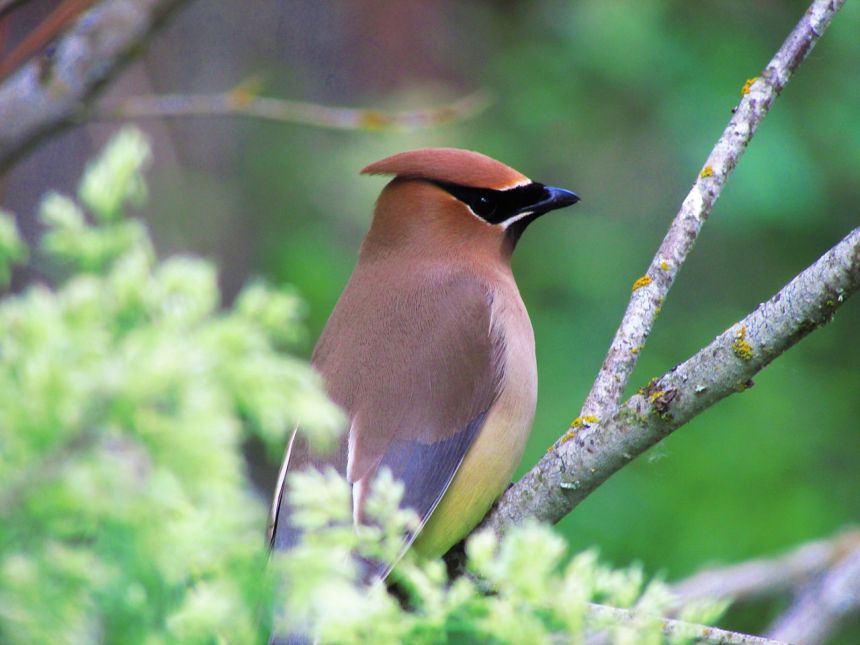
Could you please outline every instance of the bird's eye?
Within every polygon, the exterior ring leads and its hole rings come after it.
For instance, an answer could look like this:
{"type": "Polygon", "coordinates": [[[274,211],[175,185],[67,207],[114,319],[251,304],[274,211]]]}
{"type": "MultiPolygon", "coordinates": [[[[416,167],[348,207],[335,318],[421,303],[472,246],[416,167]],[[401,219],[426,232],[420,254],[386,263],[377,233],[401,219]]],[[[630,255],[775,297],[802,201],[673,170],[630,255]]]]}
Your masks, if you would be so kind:
{"type": "Polygon", "coordinates": [[[493,215],[497,207],[495,200],[486,195],[480,195],[473,199],[470,205],[473,211],[482,218],[486,218],[493,215]]]}

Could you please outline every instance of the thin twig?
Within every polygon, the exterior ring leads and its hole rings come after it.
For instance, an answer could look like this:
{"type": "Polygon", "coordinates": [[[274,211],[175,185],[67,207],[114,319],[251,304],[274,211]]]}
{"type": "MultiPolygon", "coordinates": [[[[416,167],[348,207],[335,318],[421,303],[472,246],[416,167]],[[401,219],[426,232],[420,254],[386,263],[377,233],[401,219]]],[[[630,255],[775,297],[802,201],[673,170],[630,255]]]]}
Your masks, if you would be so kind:
{"type": "Polygon", "coordinates": [[[387,112],[382,110],[338,107],[260,96],[240,85],[237,89],[225,93],[189,95],[172,94],[135,96],[117,103],[99,107],[92,116],[96,119],[123,119],[180,117],[240,116],[280,122],[289,122],[324,128],[346,130],[387,130],[410,131],[432,127],[472,117],[483,111],[490,103],[489,93],[479,90],[446,105],[434,108],[397,112],[387,112]]]}
{"type": "MultiPolygon", "coordinates": [[[[673,639],[683,640],[683,642],[708,643],[726,645],[786,645],[781,641],[722,629],[658,616],[653,617],[630,609],[623,609],[597,604],[589,604],[589,614],[592,619],[602,619],[610,621],[610,624],[620,624],[629,623],[635,625],[639,624],[643,621],[659,621],[663,635],[673,639]]],[[[602,639],[598,638],[594,641],[589,641],[589,645],[596,643],[602,639]]]]}
{"type": "Polygon", "coordinates": [[[5,169],[24,152],[55,131],[71,124],[88,100],[136,53],[168,15],[189,0],[103,0],[81,16],[59,40],[49,55],[38,57],[24,65],[0,85],[0,171],[5,169]]]}
{"type": "Polygon", "coordinates": [[[704,570],[672,586],[672,591],[681,605],[702,599],[730,599],[736,603],[796,590],[816,576],[829,569],[848,553],[860,547],[860,530],[853,528],[840,532],[831,538],[805,543],[780,556],[753,560],[733,565],[704,570]]]}
{"type": "Polygon", "coordinates": [[[584,403],[578,419],[591,421],[610,417],[614,414],[658,313],[681,267],[691,250],[718,197],[760,123],[797,68],[811,50],[846,0],[815,0],[762,73],[759,78],[749,80],[742,90],[742,98],[727,126],[711,152],[645,274],[634,283],[632,297],[591,390],[584,403]]]}
{"type": "Polygon", "coordinates": [[[829,322],[837,310],[860,286],[860,228],[857,228],[776,294],[689,359],[647,385],[631,398],[611,418],[567,434],[567,440],[555,446],[518,482],[508,489],[483,523],[500,533],[530,517],[554,523],[566,515],[592,491],[631,460],[725,397],[748,388],[754,375],[813,330],[829,322]]]}
{"type": "Polygon", "coordinates": [[[797,597],[794,602],[769,630],[769,635],[774,638],[812,645],[826,642],[845,619],[860,610],[860,548],[857,548],[830,570],[808,585],[797,597]]]}

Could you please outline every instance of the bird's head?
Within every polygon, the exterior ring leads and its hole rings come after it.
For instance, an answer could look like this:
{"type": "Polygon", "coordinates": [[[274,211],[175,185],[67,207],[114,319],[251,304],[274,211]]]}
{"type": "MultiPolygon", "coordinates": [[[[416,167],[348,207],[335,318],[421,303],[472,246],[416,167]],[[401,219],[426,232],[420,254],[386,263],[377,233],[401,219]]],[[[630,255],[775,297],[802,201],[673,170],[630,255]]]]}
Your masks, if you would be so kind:
{"type": "Polygon", "coordinates": [[[388,242],[418,241],[423,236],[442,236],[442,241],[486,241],[511,251],[527,225],[547,212],[574,204],[580,199],[575,193],[535,182],[508,166],[480,153],[456,148],[425,148],[396,154],[363,168],[362,173],[391,175],[395,177],[383,191],[378,202],[371,234],[388,242]]]}

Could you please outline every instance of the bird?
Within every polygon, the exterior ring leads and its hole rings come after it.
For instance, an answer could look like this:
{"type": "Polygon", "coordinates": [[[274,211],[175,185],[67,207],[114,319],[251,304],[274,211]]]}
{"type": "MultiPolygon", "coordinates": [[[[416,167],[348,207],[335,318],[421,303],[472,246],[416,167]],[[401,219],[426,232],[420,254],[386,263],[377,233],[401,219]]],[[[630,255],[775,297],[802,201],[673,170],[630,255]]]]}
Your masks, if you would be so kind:
{"type": "MultiPolygon", "coordinates": [[[[365,522],[364,507],[374,477],[385,467],[404,484],[401,506],[415,510],[420,529],[404,537],[404,546],[424,557],[439,557],[471,532],[508,485],[522,456],[533,421],[537,398],[537,372],[533,329],[511,269],[511,257],[524,230],[541,215],[579,202],[574,192],[534,182],[514,169],[482,153],[455,148],[424,148],[399,153],[366,166],[361,174],[393,176],[378,196],[371,225],[361,245],[355,269],[326,324],[313,353],[311,362],[321,375],[328,396],[345,411],[349,423],[338,448],[330,455],[313,454],[299,428],[290,436],[274,495],[268,535],[273,550],[288,550],[300,540],[285,492],[286,474],[310,467],[332,466],[347,479],[352,491],[352,514],[356,525],[365,522]]],[[[384,577],[395,563],[382,563],[374,575],[384,577]]]]}

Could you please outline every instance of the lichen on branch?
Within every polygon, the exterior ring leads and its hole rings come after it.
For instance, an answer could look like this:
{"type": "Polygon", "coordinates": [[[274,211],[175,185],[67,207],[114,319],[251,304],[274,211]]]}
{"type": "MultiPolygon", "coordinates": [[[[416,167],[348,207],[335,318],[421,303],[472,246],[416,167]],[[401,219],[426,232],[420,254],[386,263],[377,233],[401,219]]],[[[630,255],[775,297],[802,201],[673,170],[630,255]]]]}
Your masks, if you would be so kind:
{"type": "MultiPolygon", "coordinates": [[[[812,327],[792,328],[785,316],[796,315],[796,311],[781,312],[772,306],[773,322],[761,329],[747,319],[717,339],[708,349],[728,353],[729,362],[687,361],[704,372],[690,372],[686,377],[700,384],[676,383],[676,368],[621,406],[621,397],[666,297],[720,193],[763,118],[792,75],[827,28],[846,0],[815,0],[761,74],[743,85],[740,102],[697,177],[645,274],[634,282],[629,304],[578,418],[596,417],[600,422],[582,431],[567,430],[544,457],[523,478],[510,487],[483,522],[500,532],[530,516],[556,523],[597,486],[635,456],[705,408],[721,398],[748,387],[752,375],[817,325],[827,323],[828,317],[856,287],[856,259],[850,260],[852,243],[856,245],[857,230],[796,279],[825,272],[824,258],[839,259],[846,263],[836,272],[845,285],[837,301],[804,281],[809,290],[805,293],[819,309],[805,316],[812,327]]],[[[791,295],[784,289],[775,298],[791,295]]],[[[796,298],[787,299],[800,306],[796,298]]]]}
{"type": "Polygon", "coordinates": [[[613,416],[579,431],[568,441],[558,443],[520,480],[505,493],[483,524],[501,533],[529,518],[556,523],[621,467],[705,410],[729,395],[747,389],[754,375],[808,334],[829,322],[846,300],[860,289],[860,229],[858,227],[773,296],[690,358],[649,383],[617,410],[613,416]]]}

